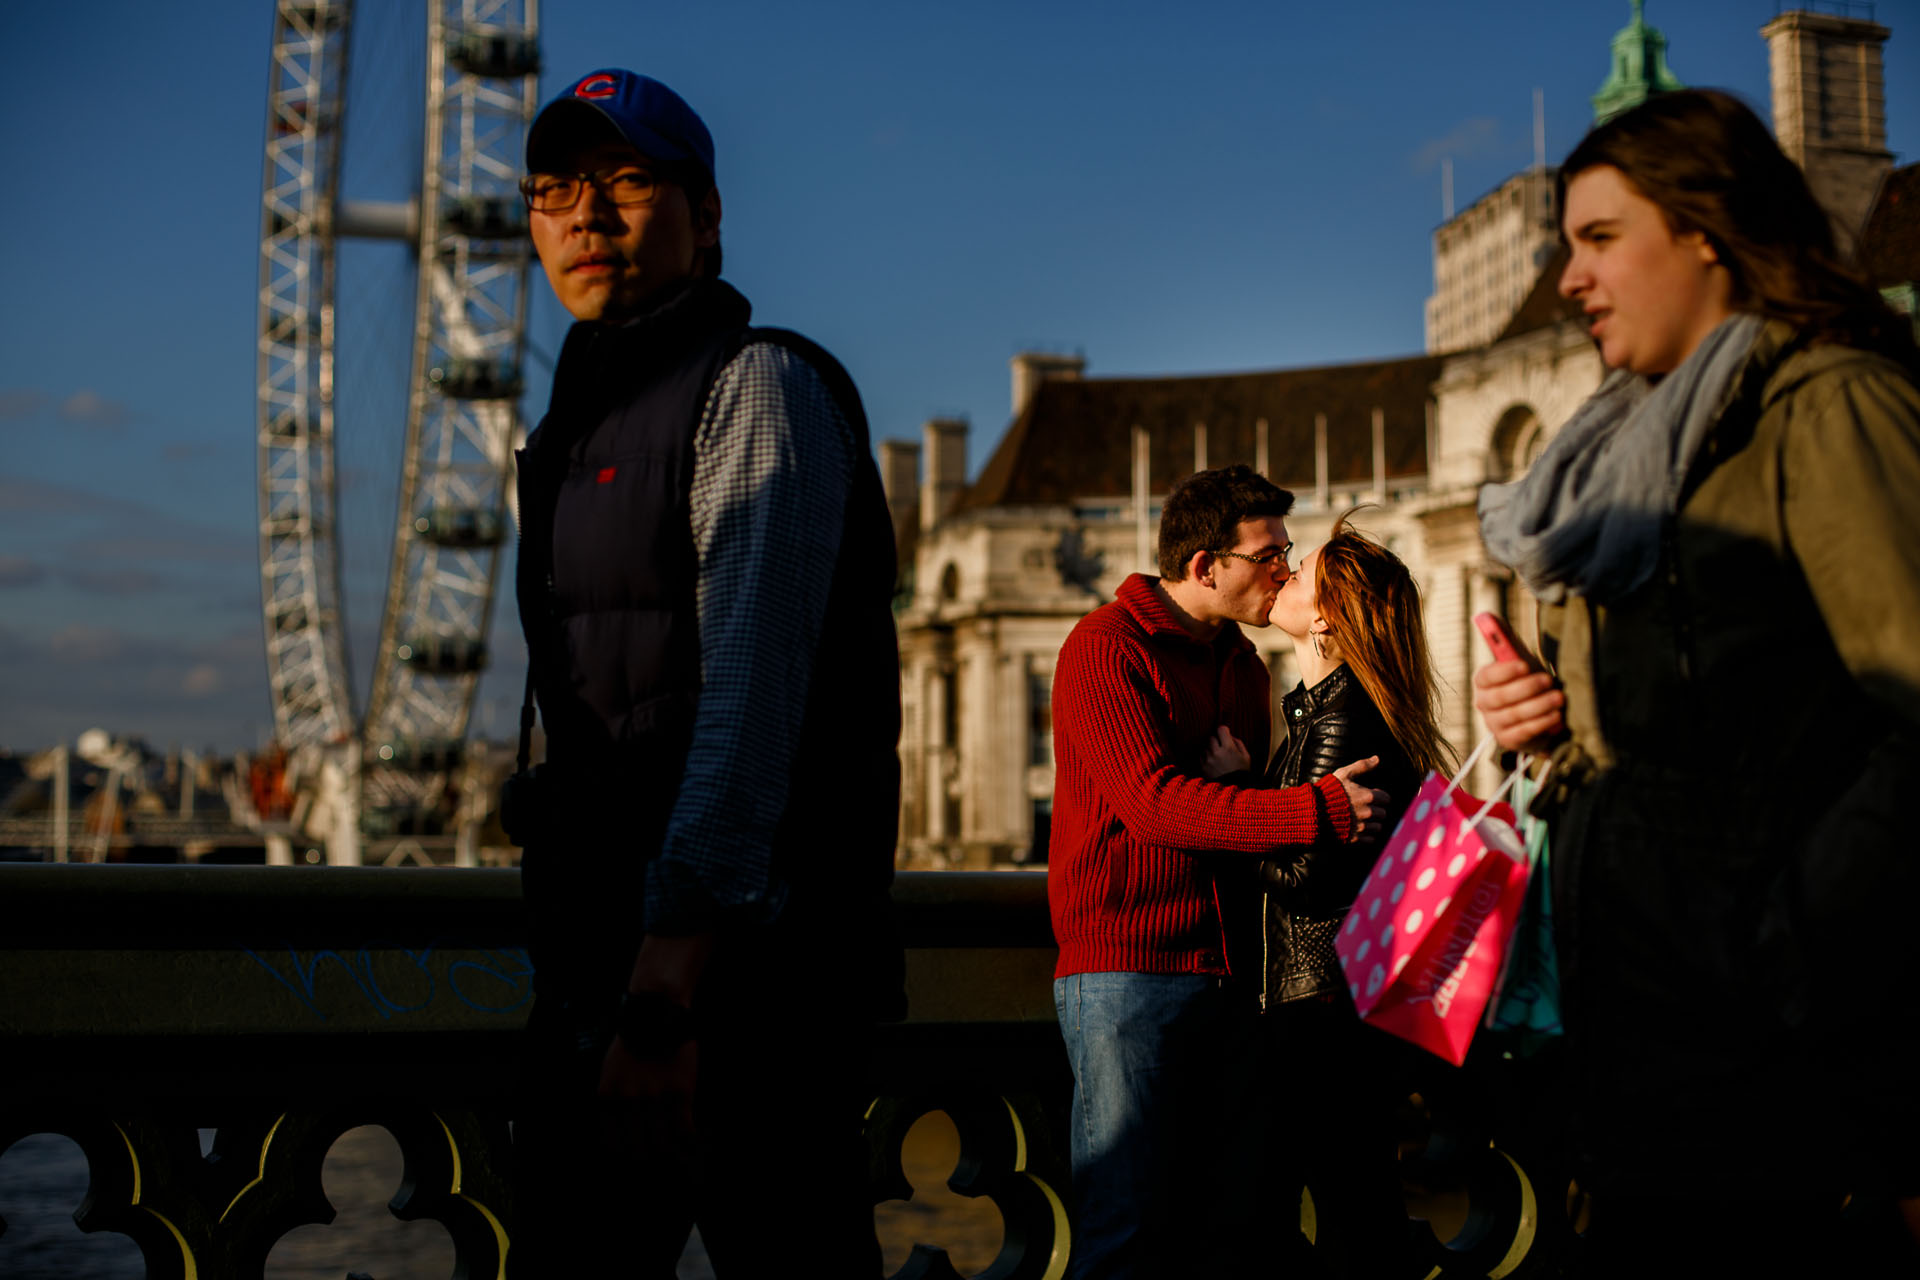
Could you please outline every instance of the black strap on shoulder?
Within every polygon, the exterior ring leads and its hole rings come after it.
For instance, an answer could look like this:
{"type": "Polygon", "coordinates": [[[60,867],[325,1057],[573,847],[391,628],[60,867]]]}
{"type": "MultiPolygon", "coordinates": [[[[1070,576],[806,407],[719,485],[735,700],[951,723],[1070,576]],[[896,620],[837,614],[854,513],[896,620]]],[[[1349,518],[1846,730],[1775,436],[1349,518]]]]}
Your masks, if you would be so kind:
{"type": "Polygon", "coordinates": [[[521,710],[518,746],[516,757],[516,773],[526,773],[530,767],[531,753],[531,739],[536,717],[532,655],[529,651],[523,703],[521,710]]]}

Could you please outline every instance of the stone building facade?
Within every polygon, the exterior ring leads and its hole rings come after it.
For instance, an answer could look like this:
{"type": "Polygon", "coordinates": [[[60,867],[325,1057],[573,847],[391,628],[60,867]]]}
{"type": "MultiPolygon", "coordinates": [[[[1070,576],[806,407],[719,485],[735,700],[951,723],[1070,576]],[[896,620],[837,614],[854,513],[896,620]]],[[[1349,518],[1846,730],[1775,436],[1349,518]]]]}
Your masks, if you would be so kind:
{"type": "Polygon", "coordinates": [[[1556,285],[1566,257],[1557,252],[1504,332],[1488,346],[1448,357],[1432,387],[1437,416],[1432,469],[1425,493],[1407,514],[1421,531],[1419,562],[1405,556],[1421,584],[1431,654],[1441,686],[1440,728],[1462,755],[1485,731],[1471,704],[1471,673],[1487,656],[1470,621],[1473,614],[1487,610],[1504,617],[1530,646],[1537,644],[1537,624],[1530,598],[1505,568],[1487,559],[1479,538],[1476,502],[1481,484],[1517,479],[1599,383],[1605,371],[1577,310],[1558,297],[1556,285]]]}
{"type": "Polygon", "coordinates": [[[1426,305],[1426,350],[1430,353],[1461,351],[1490,343],[1504,329],[1559,242],[1555,171],[1543,166],[1514,176],[1436,229],[1432,238],[1435,288],[1426,305]]]}

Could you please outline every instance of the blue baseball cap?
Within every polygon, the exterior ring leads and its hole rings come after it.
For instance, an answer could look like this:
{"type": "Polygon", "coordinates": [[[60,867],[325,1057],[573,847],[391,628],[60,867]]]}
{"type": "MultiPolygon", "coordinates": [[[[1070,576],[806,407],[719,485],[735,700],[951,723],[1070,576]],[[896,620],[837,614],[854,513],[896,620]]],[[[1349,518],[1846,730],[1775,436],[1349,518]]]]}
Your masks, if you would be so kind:
{"type": "Polygon", "coordinates": [[[610,124],[620,137],[650,159],[664,163],[690,163],[699,166],[711,181],[715,176],[714,151],[710,133],[696,112],[674,91],[657,80],[625,69],[609,68],[587,74],[543,107],[529,129],[526,147],[527,168],[537,173],[554,171],[550,158],[554,149],[572,141],[583,127],[600,129],[610,124]]]}

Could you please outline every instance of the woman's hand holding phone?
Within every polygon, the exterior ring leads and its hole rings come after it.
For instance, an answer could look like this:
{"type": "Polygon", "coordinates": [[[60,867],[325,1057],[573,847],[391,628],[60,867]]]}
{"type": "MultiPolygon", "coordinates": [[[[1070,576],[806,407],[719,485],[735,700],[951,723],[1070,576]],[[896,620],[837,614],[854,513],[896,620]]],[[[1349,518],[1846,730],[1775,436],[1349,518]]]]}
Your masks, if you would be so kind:
{"type": "Polygon", "coordinates": [[[1477,670],[1474,679],[1476,691],[1474,703],[1500,746],[1508,750],[1539,749],[1564,730],[1565,696],[1555,679],[1544,671],[1535,656],[1517,641],[1501,619],[1485,611],[1474,616],[1474,622],[1496,659],[1477,670]]]}

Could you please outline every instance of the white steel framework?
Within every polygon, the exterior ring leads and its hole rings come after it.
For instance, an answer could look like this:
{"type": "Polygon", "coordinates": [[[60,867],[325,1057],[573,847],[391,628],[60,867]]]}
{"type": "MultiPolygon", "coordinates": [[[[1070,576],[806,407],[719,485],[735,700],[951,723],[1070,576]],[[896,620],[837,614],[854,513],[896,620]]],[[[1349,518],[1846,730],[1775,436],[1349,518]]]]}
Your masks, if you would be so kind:
{"type": "Polygon", "coordinates": [[[516,184],[525,130],[537,105],[537,0],[427,0],[424,152],[419,196],[406,206],[343,202],[339,190],[352,0],[277,0],[263,190],[258,383],[260,554],[268,665],[277,739],[290,750],[323,753],[348,774],[346,812],[329,818],[343,860],[357,860],[358,835],[413,835],[442,808],[485,659],[499,548],[506,535],[531,253],[516,184]],[[356,717],[344,641],[334,465],[335,250],[349,236],[405,238],[417,257],[411,372],[397,526],[366,715],[356,717]]]}

